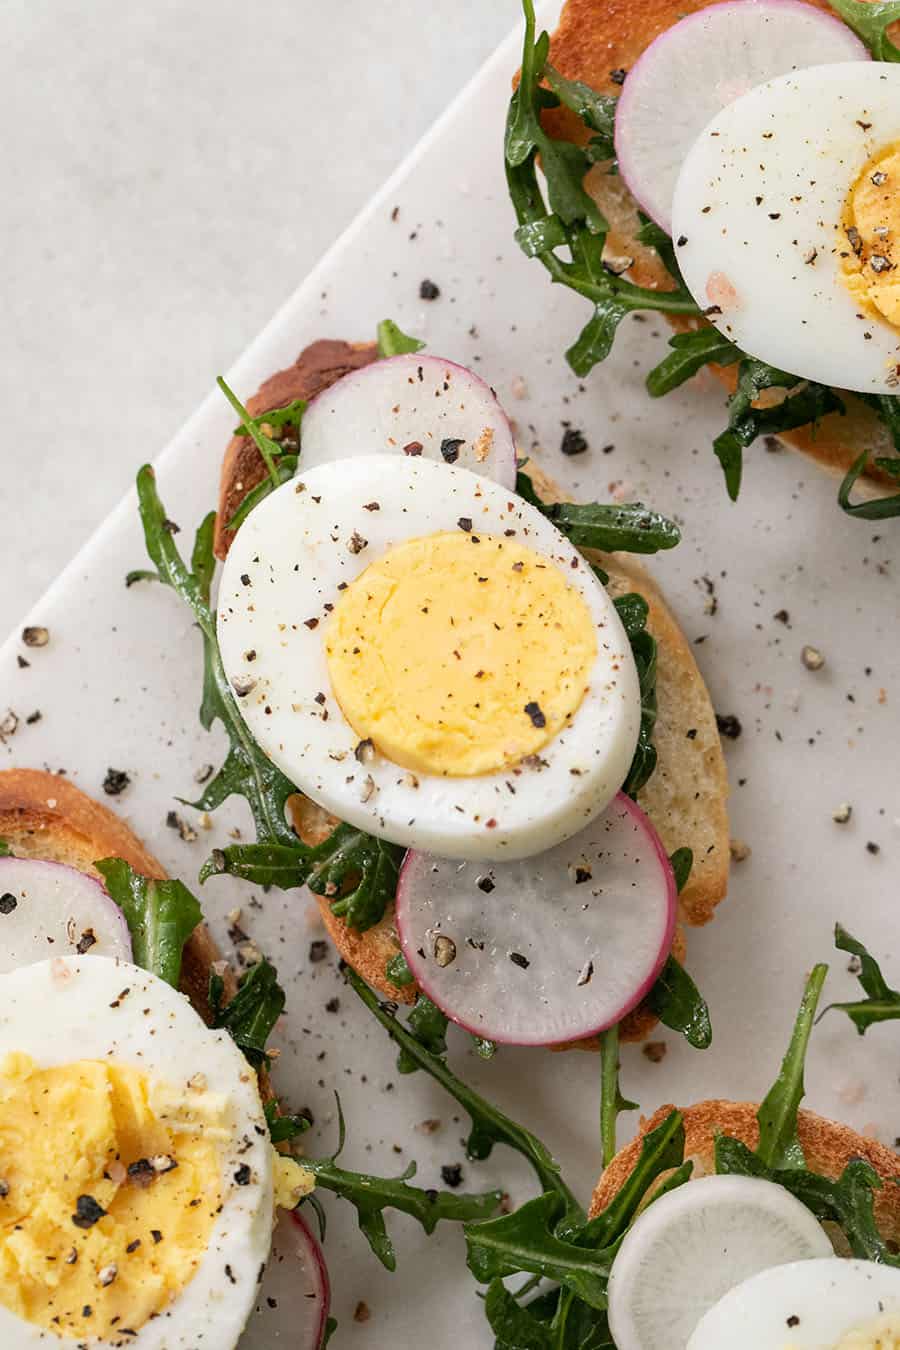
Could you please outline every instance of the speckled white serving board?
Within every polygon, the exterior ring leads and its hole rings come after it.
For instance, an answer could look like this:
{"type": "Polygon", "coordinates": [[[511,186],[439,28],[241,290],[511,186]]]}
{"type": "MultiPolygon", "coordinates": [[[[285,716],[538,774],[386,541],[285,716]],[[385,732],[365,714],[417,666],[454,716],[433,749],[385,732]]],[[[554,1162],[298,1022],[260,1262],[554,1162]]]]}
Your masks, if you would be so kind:
{"type": "MultiPolygon", "coordinates": [[[[725,744],[732,784],[733,835],[753,850],[734,870],[730,896],[711,925],[689,935],[689,967],[711,1004],[715,1044],[700,1054],[666,1031],[667,1056],[653,1065],[633,1046],[623,1052],[623,1089],[645,1109],[710,1096],[757,1098],[775,1073],[807,969],[832,954],[831,927],[838,917],[882,957],[888,976],[900,981],[897,862],[900,857],[900,644],[897,639],[900,524],[853,522],[837,511],[834,482],[791,453],[749,452],[741,502],[728,505],[710,445],[724,417],[722,390],[702,380],[654,405],[643,393],[642,376],[664,350],[665,330],[652,321],[625,323],[610,360],[581,385],[561,357],[587,315],[582,301],[551,287],[539,266],[518,254],[503,180],[501,142],[506,102],[520,42],[518,32],[499,51],[233,369],[229,381],[245,396],[316,336],[368,338],[385,315],[427,339],[430,349],[476,367],[496,388],[541,464],[582,498],[604,497],[615,483],[681,521],[685,541],[654,566],[698,656],[719,713],[738,715],[744,734],[725,744]],[[558,450],[565,421],[585,431],[591,449],[566,460],[558,450]],[[799,660],[805,642],[823,650],[826,666],[813,674],[799,660]],[[440,299],[424,304],[417,295],[425,277],[439,285],[440,299]],[[831,812],[843,801],[854,806],[850,824],[836,825],[831,812]]],[[[127,770],[132,785],[112,802],[172,872],[192,882],[208,850],[250,819],[235,802],[217,813],[212,830],[189,845],[165,824],[178,795],[193,796],[196,771],[221,756],[222,737],[203,733],[197,720],[201,667],[198,637],[175,594],[153,584],[124,589],[125,571],[145,562],[134,497],[119,506],[25,621],[49,626],[49,646],[25,651],[17,631],[0,651],[0,716],[10,707],[20,716],[19,730],[0,747],[0,764],[57,768],[97,796],[108,766],[127,770]]],[[[276,1082],[291,1102],[313,1111],[310,1151],[326,1152],[335,1142],[334,1090],[339,1089],[349,1125],[347,1164],[388,1173],[417,1158],[422,1184],[438,1185],[440,1164],[463,1161],[461,1112],[423,1075],[399,1078],[387,1037],[344,988],[333,957],[311,966],[307,949],[320,930],[308,899],[213,881],[201,897],[224,944],[226,911],[240,904],[246,930],[276,962],[290,995],[276,1082]],[[443,1122],[436,1135],[415,1128],[430,1117],[443,1122]]],[[[402,1215],[388,1220],[400,1254],[397,1274],[385,1274],[357,1232],[350,1208],[326,1196],[337,1347],[412,1345],[426,1328],[434,1350],[492,1344],[456,1230],[428,1239],[402,1215]],[[371,1310],[365,1325],[352,1320],[360,1300],[371,1310]]],[[[454,1032],[450,1054],[457,1069],[547,1140],[586,1199],[598,1171],[598,1062],[588,1055],[506,1050],[483,1065],[454,1032]]],[[[845,1018],[831,1014],[815,1032],[807,1075],[808,1103],[892,1143],[900,1128],[897,1029],[877,1026],[862,1041],[845,1018]]],[[[161,494],[188,550],[194,526],[215,501],[220,458],[235,418],[214,391],[157,461],[161,494]]],[[[499,1149],[488,1163],[463,1165],[467,1188],[501,1184],[519,1201],[531,1193],[532,1179],[517,1158],[499,1149]]],[[[845,998],[855,986],[837,954],[827,993],[845,998]]],[[[251,1327],[241,1345],[263,1350],[251,1327]]]]}

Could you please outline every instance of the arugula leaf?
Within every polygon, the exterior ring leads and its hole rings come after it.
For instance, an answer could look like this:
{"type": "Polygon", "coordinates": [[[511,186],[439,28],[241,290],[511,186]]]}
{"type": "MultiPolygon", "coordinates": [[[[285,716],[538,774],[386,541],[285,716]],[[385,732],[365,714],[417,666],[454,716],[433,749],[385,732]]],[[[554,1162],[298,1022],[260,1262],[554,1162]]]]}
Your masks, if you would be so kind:
{"type": "Polygon", "coordinates": [[[712,1028],[708,1007],[692,978],[674,956],[670,955],[647,998],[648,1006],[665,1026],[682,1034],[694,1049],[707,1049],[712,1042],[712,1028]]]}
{"type": "MultiPolygon", "coordinates": [[[[267,435],[266,426],[272,431],[290,431],[295,433],[287,439],[295,443],[299,441],[303,416],[308,405],[307,399],[298,398],[283,406],[262,413],[255,417],[247,416],[247,422],[267,435]]],[[[242,421],[233,431],[234,435],[247,435],[245,424],[242,421]]],[[[283,449],[280,438],[278,438],[279,449],[283,449]]]]}
{"type": "Polygon", "coordinates": [[[424,348],[426,344],[422,341],[407,335],[391,320],[387,319],[378,323],[377,336],[378,354],[380,358],[387,358],[399,354],[414,353],[424,348]]]}
{"type": "Polygon", "coordinates": [[[308,1130],[311,1122],[305,1116],[292,1114],[281,1114],[277,1100],[272,1099],[264,1104],[264,1111],[271,1140],[273,1144],[289,1141],[308,1130]]]}
{"type": "Polygon", "coordinates": [[[421,1189],[407,1184],[417,1171],[413,1161],[399,1177],[387,1178],[351,1171],[338,1166],[336,1160],[343,1147],[345,1132],[343,1113],[338,1098],[339,1142],[335,1155],[325,1159],[303,1158],[303,1166],[315,1175],[317,1185],[332,1191],[350,1202],[357,1210],[359,1226],[375,1255],[389,1271],[396,1270],[396,1255],[385,1225],[384,1211],[390,1207],[415,1218],[429,1236],[440,1220],[464,1222],[486,1219],[497,1210],[503,1194],[496,1190],[475,1194],[421,1189]]]}
{"type": "MultiPolygon", "coordinates": [[[[712,1040],[712,1029],[708,1006],[691,978],[674,956],[670,955],[647,998],[647,1004],[665,1026],[682,1034],[694,1049],[707,1049],[712,1040]]],[[[688,881],[693,867],[693,854],[691,849],[683,847],[672,853],[670,860],[678,893],[682,892],[688,881]]]]}
{"type": "Polygon", "coordinates": [[[499,1276],[490,1281],[485,1300],[485,1314],[496,1339],[495,1350],[553,1350],[554,1340],[549,1326],[543,1321],[538,1321],[529,1309],[521,1307],[514,1296],[504,1285],[499,1276]]]}
{"type": "Polygon", "coordinates": [[[402,952],[398,952],[387,961],[385,971],[386,977],[391,983],[399,988],[404,988],[415,982],[415,977],[410,969],[402,952]]]}
{"type": "Polygon", "coordinates": [[[268,1064],[266,1049],[267,1041],[284,1008],[286,1000],[284,990],[279,984],[275,967],[265,958],[248,969],[241,979],[236,994],[226,1005],[222,1005],[222,978],[212,974],[210,984],[210,1005],[214,1010],[214,1027],[227,1029],[252,1066],[257,1069],[268,1064]]]}
{"type": "Polygon", "coordinates": [[[621,551],[642,554],[650,554],[675,547],[680,541],[682,534],[674,522],[638,502],[621,504],[579,503],[545,503],[536,495],[529,473],[520,470],[517,475],[516,492],[555,524],[558,529],[579,549],[593,549],[609,552],[621,551]]]}
{"type": "Polygon", "coordinates": [[[671,354],[663,359],[646,377],[646,388],[651,397],[657,398],[667,394],[693,376],[703,367],[711,363],[723,366],[731,365],[742,359],[743,353],[714,327],[708,326],[693,331],[676,334],[669,339],[669,347],[673,349],[671,354]]]}
{"type": "Polygon", "coordinates": [[[191,569],[185,564],[174,541],[172,528],[156,488],[154,471],[147,465],[138,472],[137,489],[147,550],[162,583],[172,587],[189,606],[202,633],[204,649],[204,682],[200,718],[207,731],[216,719],[222,722],[231,743],[224,765],[206,787],[200,800],[190,804],[201,810],[212,811],[234,793],[245,796],[250,806],[258,838],[288,843],[296,839],[285,817],[285,803],[295,788],[258,748],[242,717],[222,666],[216,641],[215,618],[209,603],[209,584],[213,569],[212,540],[214,513],[207,515],[198,532],[191,569]]]}
{"type": "Polygon", "coordinates": [[[765,409],[752,406],[764,391],[771,388],[794,389],[798,384],[797,377],[749,356],[741,356],[737,386],[728,403],[729,420],[727,428],[714,440],[714,450],[722,466],[730,499],[736,500],[739,494],[742,472],[743,450],[761,435],[774,434],[815,423],[829,413],[846,411],[843,402],[831,388],[807,381],[776,405],[765,409]]]}
{"type": "Polygon", "coordinates": [[[393,1006],[382,1003],[357,974],[348,967],[344,977],[362,1002],[406,1055],[433,1078],[460,1104],[470,1117],[471,1128],[467,1142],[467,1156],[474,1161],[488,1158],[495,1143],[503,1143],[520,1153],[531,1165],[545,1191],[553,1191],[561,1197],[572,1222],[583,1222],[584,1215],[573,1193],[561,1177],[559,1166],[543,1143],[529,1131],[512,1120],[470,1088],[451,1071],[443,1054],[433,1052],[403,1025],[392,1010],[393,1006]]]}
{"type": "MultiPolygon", "coordinates": [[[[420,994],[407,1019],[406,1029],[429,1054],[438,1058],[444,1058],[447,1052],[446,1035],[448,1024],[448,1018],[427,996],[420,994]]],[[[407,1074],[417,1071],[423,1066],[401,1046],[397,1060],[397,1068],[400,1073],[407,1074]]]]}
{"type": "Polygon", "coordinates": [[[467,1263],[475,1278],[489,1284],[494,1278],[525,1271],[556,1280],[593,1308],[606,1308],[606,1285],[612,1259],[609,1252],[590,1249],[559,1236],[559,1226],[566,1213],[564,1199],[557,1192],[546,1192],[507,1215],[477,1224],[466,1224],[464,1229],[467,1245],[467,1263]]]}
{"type": "Polygon", "coordinates": [[[677,284],[671,292],[640,287],[612,273],[604,266],[603,251],[609,225],[583,185],[584,176],[595,160],[609,158],[614,105],[578,82],[567,81],[548,65],[549,37],[544,31],[536,40],[533,0],[523,0],[525,30],[520,79],[509,104],[504,151],[507,184],[518,225],[516,237],[528,257],[537,257],[556,283],[566,285],[592,302],[594,313],[565,356],[576,374],[584,375],[610,352],[619,323],[630,311],[651,310],[699,316],[700,311],[686,288],[677,284]],[[577,112],[598,135],[585,150],[565,140],[555,140],[542,127],[541,112],[562,102],[577,112]],[[547,200],[539,184],[536,165],[539,158],[546,183],[547,200]],[[568,259],[558,256],[559,248],[568,251],[568,259]],[[550,91],[541,85],[544,78],[552,85],[550,91]]]}
{"type": "Polygon", "coordinates": [[[593,162],[603,162],[615,158],[614,132],[617,98],[600,94],[584,82],[563,77],[548,61],[544,67],[544,78],[560,102],[571,110],[592,130],[597,133],[590,141],[587,148],[588,158],[593,162]]]}
{"type": "Polygon", "coordinates": [[[638,739],[633,757],[622,790],[634,799],[653,773],[657,763],[657,753],[652,740],[658,713],[656,689],[657,677],[657,644],[655,639],[646,629],[649,607],[643,597],[636,593],[628,593],[614,600],[614,605],[621,619],[630,643],[638,674],[641,700],[641,713],[638,739]]]}
{"type": "Polygon", "coordinates": [[[758,1109],[759,1133],[758,1157],[768,1169],[795,1170],[804,1168],[805,1160],[797,1132],[797,1113],[804,1094],[804,1064],[817,1006],[828,968],[825,964],[818,964],[813,969],[807,981],[790,1042],[777,1078],[758,1109]]]}
{"type": "Polygon", "coordinates": [[[333,897],[330,908],[351,927],[363,931],[379,922],[395,894],[399,870],[405,850],[342,822],[317,846],[308,846],[291,833],[292,843],[236,844],[214,851],[200,871],[201,884],[211,876],[226,874],[235,876],[262,887],[274,886],[286,891],[306,885],[316,894],[333,897]]]}
{"type": "Polygon", "coordinates": [[[589,1221],[579,1234],[579,1242],[602,1249],[610,1247],[626,1232],[649,1188],[663,1172],[680,1168],[684,1162],[685,1130],[681,1112],[673,1110],[660,1124],[643,1136],[638,1160],[629,1176],[605,1210],[589,1221]]]}
{"type": "Polygon", "coordinates": [[[861,1036],[873,1023],[900,1018],[900,991],[892,989],[884,978],[879,965],[864,946],[839,924],[836,924],[834,938],[836,947],[857,957],[860,962],[858,980],[867,998],[854,1001],[830,1004],[821,1015],[833,1009],[845,1012],[851,1019],[861,1036]]]}
{"type": "Polygon", "coordinates": [[[889,27],[900,20],[900,2],[896,0],[879,0],[875,3],[867,3],[862,0],[829,0],[831,7],[863,41],[869,48],[876,60],[890,62],[900,61],[900,49],[889,39],[888,32],[889,27]]]}
{"type": "Polygon", "coordinates": [[[0,857],[13,856],[11,847],[5,839],[0,838],[0,857]]]}
{"type": "Polygon", "coordinates": [[[247,492],[241,503],[227,523],[228,530],[237,530],[255,507],[279,486],[286,482],[294,476],[299,460],[297,454],[284,454],[277,460],[274,470],[274,477],[267,477],[247,492]]]}
{"type": "Polygon", "coordinates": [[[878,1231],[874,1216],[873,1191],[881,1189],[883,1184],[877,1172],[864,1159],[852,1159],[836,1181],[803,1168],[773,1169],[766,1166],[755,1153],[739,1140],[721,1134],[715,1141],[715,1164],[717,1173],[742,1175],[770,1180],[790,1191],[820,1220],[836,1223],[844,1234],[854,1256],[889,1264],[900,1264],[900,1258],[888,1248],[878,1231]]]}
{"type": "Polygon", "coordinates": [[[178,987],[184,945],[203,917],[195,896],[178,880],[153,880],[134,871],[127,862],[118,858],[106,858],[93,864],[103,877],[107,892],[123,912],[131,935],[134,963],[173,986],[178,987]]]}
{"type": "MultiPolygon", "coordinates": [[[[857,503],[851,503],[851,495],[857,481],[867,467],[869,457],[867,451],[863,451],[854,462],[842,481],[838,495],[838,502],[841,508],[847,514],[858,519],[877,520],[892,518],[900,515],[900,493],[885,497],[863,500],[857,503]]],[[[891,475],[900,479],[900,458],[890,457],[875,457],[874,464],[891,475]]]]}
{"type": "Polygon", "coordinates": [[[608,1166],[617,1151],[616,1135],[617,1118],[619,1113],[638,1109],[638,1104],[626,1099],[621,1093],[619,1081],[619,1028],[616,1024],[600,1034],[601,1080],[601,1142],[603,1167],[608,1166]]]}

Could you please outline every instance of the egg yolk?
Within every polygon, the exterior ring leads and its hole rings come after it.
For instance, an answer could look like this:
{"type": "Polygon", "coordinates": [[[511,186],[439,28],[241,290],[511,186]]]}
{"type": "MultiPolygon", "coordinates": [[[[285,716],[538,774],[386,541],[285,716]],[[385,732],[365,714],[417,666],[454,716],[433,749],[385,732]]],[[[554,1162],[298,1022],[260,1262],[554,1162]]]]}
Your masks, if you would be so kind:
{"type": "Polygon", "coordinates": [[[894,1314],[882,1317],[871,1323],[846,1333],[836,1345],[833,1350],[900,1350],[900,1318],[894,1314]]]}
{"type": "Polygon", "coordinates": [[[842,217],[839,250],[844,283],[860,309],[870,316],[884,320],[900,330],[900,186],[900,144],[895,144],[871,158],[856,181],[847,199],[842,217]]]}
{"type": "Polygon", "coordinates": [[[208,1093],[153,1083],[141,1072],[127,1066],[87,1060],[41,1069],[27,1055],[11,1054],[0,1065],[0,1303],[17,1316],[54,1334],[86,1340],[113,1337],[118,1341],[164,1310],[193,1277],[205,1253],[221,1200],[222,1102],[208,1093]]]}
{"type": "Polygon", "coordinates": [[[460,530],[407,540],[373,563],[342,593],[326,629],[325,648],[333,691],[353,730],[393,762],[414,772],[450,776],[480,775],[498,771],[542,750],[572,718],[584,698],[598,646],[589,607],[556,564],[513,539],[476,533],[466,521],[460,530]]]}

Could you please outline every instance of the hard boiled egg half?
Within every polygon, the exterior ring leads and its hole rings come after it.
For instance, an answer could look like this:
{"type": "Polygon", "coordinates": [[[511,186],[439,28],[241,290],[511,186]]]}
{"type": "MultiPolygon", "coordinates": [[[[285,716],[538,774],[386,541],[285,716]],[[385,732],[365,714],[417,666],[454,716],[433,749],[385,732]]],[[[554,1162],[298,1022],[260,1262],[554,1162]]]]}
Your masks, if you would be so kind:
{"type": "Polygon", "coordinates": [[[0,1345],[6,1350],[93,1344],[151,1350],[233,1349],[251,1312],[270,1245],[273,1219],[273,1156],[255,1074],[226,1032],[207,1029],[183,995],[133,964],[102,956],[76,954],[28,965],[0,977],[0,1345]]]}
{"type": "Polygon", "coordinates": [[[218,636],[224,667],[254,739],[300,790],[342,820],[393,842],[459,859],[502,859],[533,855],[575,834],[606,805],[625,779],[639,730],[640,700],[637,674],[627,637],[607,592],[583,557],[542,514],[508,489],[468,470],[419,458],[377,454],[322,464],[271,493],[246,520],[228,553],[218,598],[218,636]]]}
{"type": "Polygon", "coordinates": [[[673,196],[672,229],[678,261],[692,295],[716,327],[750,355],[805,379],[872,395],[897,394],[900,385],[900,67],[880,62],[846,62],[796,71],[764,83],[726,106],[704,129],[684,159],[673,196]]]}

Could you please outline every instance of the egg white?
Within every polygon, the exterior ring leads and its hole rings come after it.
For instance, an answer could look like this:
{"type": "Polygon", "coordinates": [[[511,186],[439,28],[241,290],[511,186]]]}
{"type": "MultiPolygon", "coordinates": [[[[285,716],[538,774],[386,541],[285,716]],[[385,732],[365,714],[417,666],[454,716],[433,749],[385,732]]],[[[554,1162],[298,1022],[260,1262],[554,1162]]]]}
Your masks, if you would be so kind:
{"type": "Polygon", "coordinates": [[[718,302],[720,287],[709,282],[718,273],[737,293],[710,321],[747,353],[802,378],[858,392],[896,394],[900,336],[886,321],[862,314],[840,278],[839,252],[849,246],[839,224],[848,194],[870,157],[900,138],[900,67],[878,62],[812,67],[766,82],[729,105],[709,123],[686,156],[677,181],[673,205],[673,237],[678,261],[691,294],[703,309],[718,302]]]}
{"type": "Polygon", "coordinates": [[[888,1313],[900,1312],[900,1270],[868,1261],[828,1257],[776,1266],[760,1272],[727,1292],[703,1317],[688,1342],[687,1350],[776,1350],[822,1350],[836,1346],[847,1333],[888,1313]]]}
{"type": "Polygon", "coordinates": [[[237,535],[225,563],[218,600],[218,638],[225,670],[237,689],[248,679],[256,682],[238,704],[257,742],[300,790],[342,820],[393,842],[460,859],[517,858],[539,853],[577,832],[606,805],[624,781],[636,744],[640,715],[639,683],[630,644],[609,596],[578,552],[540,512],[506,489],[466,470],[417,458],[376,455],[324,464],[275,491],[254,510],[237,535]],[[459,778],[410,773],[380,756],[360,765],[353,755],[359,740],[331,691],[324,648],[325,604],[339,600],[338,584],[351,582],[374,560],[405,539],[459,529],[459,518],[472,518],[474,531],[500,535],[515,528],[517,540],[556,563],[585,602],[594,623],[598,652],[590,674],[590,687],[570,724],[539,752],[545,767],[459,778]],[[347,546],[355,533],[368,542],[359,553],[347,546]]]}
{"type": "MultiPolygon", "coordinates": [[[[0,977],[0,1063],[9,1052],[23,1052],[44,1069],[86,1059],[124,1063],[177,1088],[202,1071],[209,1092],[223,1098],[231,1136],[222,1149],[222,1208],[213,1225],[209,1245],[195,1274],[164,1314],[145,1323],[126,1343],[138,1350],[195,1350],[214,1341],[217,1350],[233,1350],[254,1305],[260,1272],[269,1254],[273,1219],[272,1153],[255,1074],[227,1032],[207,1029],[183,994],[139,967],[103,956],[66,956],[24,967],[0,977]],[[238,1186],[230,1178],[245,1163],[251,1169],[250,1183],[238,1186]]],[[[0,1343],[4,1350],[83,1346],[80,1338],[54,1336],[0,1306],[0,1343]]],[[[122,1337],[89,1342],[99,1347],[126,1344],[122,1337]]]]}

